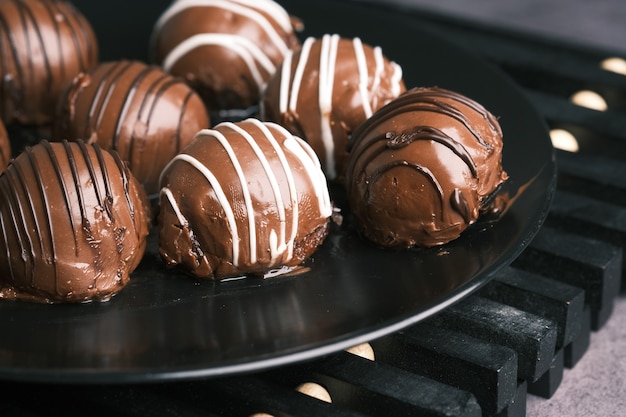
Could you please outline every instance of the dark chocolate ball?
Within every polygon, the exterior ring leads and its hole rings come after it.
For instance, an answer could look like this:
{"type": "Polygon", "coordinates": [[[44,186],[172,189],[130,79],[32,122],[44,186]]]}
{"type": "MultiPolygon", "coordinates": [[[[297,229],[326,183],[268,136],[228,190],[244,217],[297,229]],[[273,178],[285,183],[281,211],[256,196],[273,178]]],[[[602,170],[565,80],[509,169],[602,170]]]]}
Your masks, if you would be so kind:
{"type": "Polygon", "coordinates": [[[6,124],[39,125],[49,124],[53,119],[59,94],[78,73],[96,64],[98,59],[98,43],[94,32],[89,22],[70,2],[50,0],[1,0],[0,5],[0,51],[1,56],[0,75],[0,117],[6,124]]]}
{"type": "Polygon", "coordinates": [[[102,63],[80,74],[62,96],[53,135],[56,140],[74,140],[79,139],[98,144],[103,148],[116,151],[122,159],[128,162],[135,177],[142,183],[149,194],[158,193],[158,179],[161,171],[171,158],[189,143],[198,131],[209,127],[209,116],[201,99],[187,84],[165,72],[161,68],[136,61],[122,61],[102,63]]]}
{"type": "Polygon", "coordinates": [[[350,153],[347,165],[345,183],[351,210],[361,233],[380,246],[389,247],[434,246],[443,244],[457,238],[466,228],[477,220],[485,202],[508,177],[502,166],[502,131],[497,119],[479,103],[456,92],[438,88],[415,88],[408,91],[381,109],[355,131],[349,142],[350,153]]]}
{"type": "Polygon", "coordinates": [[[42,141],[20,153],[0,176],[0,220],[4,232],[0,241],[0,298],[52,303],[106,301],[123,289],[130,279],[130,274],[138,265],[143,256],[150,223],[150,209],[145,191],[117,155],[103,150],[99,146],[67,141],[56,143],[42,141]]]}

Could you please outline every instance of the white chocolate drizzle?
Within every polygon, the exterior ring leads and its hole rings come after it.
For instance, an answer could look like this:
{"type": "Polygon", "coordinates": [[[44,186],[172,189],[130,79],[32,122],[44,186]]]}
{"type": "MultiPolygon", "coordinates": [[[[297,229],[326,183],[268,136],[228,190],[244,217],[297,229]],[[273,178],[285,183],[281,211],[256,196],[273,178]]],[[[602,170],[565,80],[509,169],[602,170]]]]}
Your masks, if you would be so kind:
{"type": "MultiPolygon", "coordinates": [[[[239,260],[239,238],[237,225],[232,207],[219,182],[212,172],[203,164],[191,155],[180,153],[170,161],[163,171],[164,172],[168,169],[170,165],[176,161],[182,161],[188,163],[201,173],[210,184],[217,197],[219,203],[224,211],[230,230],[233,243],[233,247],[232,256],[235,261],[239,260]]],[[[169,200],[176,214],[181,212],[176,201],[169,200]]],[[[172,192],[166,188],[163,188],[160,193],[168,196],[168,191],[172,192]]],[[[180,219],[184,219],[181,213],[180,219]]],[[[187,225],[183,222],[182,226],[187,225]]]]}
{"type": "MultiPolygon", "coordinates": [[[[156,35],[170,19],[188,8],[197,7],[210,7],[219,8],[248,19],[258,25],[283,57],[289,52],[289,48],[284,39],[271,22],[273,21],[287,33],[293,31],[289,15],[280,5],[271,0],[178,0],[171,5],[160,17],[154,26],[152,43],[154,44],[156,35]],[[272,21],[261,12],[266,11],[271,17],[272,21]]],[[[260,91],[265,87],[265,82],[260,70],[263,69],[270,74],[275,71],[276,66],[265,51],[252,40],[236,34],[218,33],[199,33],[184,40],[169,52],[163,61],[163,68],[168,72],[184,56],[191,51],[199,47],[213,45],[229,49],[241,57],[245,62],[258,86],[260,91]]]]}
{"type": "Polygon", "coordinates": [[[242,58],[258,86],[261,90],[265,84],[263,77],[260,71],[262,67],[267,73],[273,73],[276,67],[264,52],[254,43],[247,39],[236,35],[218,34],[198,34],[186,39],[171,50],[164,60],[162,65],[165,71],[169,72],[179,60],[189,52],[196,48],[203,46],[220,46],[228,48],[242,58]]]}
{"type": "MultiPolygon", "coordinates": [[[[230,134],[225,134],[225,129],[229,129],[245,140],[263,168],[273,194],[278,220],[278,230],[269,230],[267,245],[270,251],[271,263],[275,263],[280,257],[286,254],[285,262],[293,257],[294,245],[299,223],[299,210],[298,191],[294,177],[294,170],[303,170],[308,176],[319,205],[319,216],[326,219],[333,213],[325,177],[321,169],[321,165],[315,153],[305,141],[292,135],[285,129],[274,123],[263,122],[250,118],[240,123],[222,122],[213,129],[203,129],[195,137],[201,136],[218,141],[225,151],[236,173],[246,211],[248,234],[248,244],[250,256],[249,262],[253,264],[257,262],[257,243],[256,216],[249,187],[250,179],[246,175],[239,159],[228,138],[230,134]],[[281,192],[277,173],[272,169],[269,158],[277,157],[285,176],[290,196],[284,197],[281,192]],[[249,123],[260,131],[262,136],[256,139],[250,132],[242,127],[242,123],[249,123]],[[299,165],[293,167],[289,164],[286,150],[296,157],[299,165]],[[264,139],[271,147],[273,151],[263,150],[259,144],[264,139]],[[288,222],[287,207],[291,207],[291,220],[287,234],[288,222]],[[283,137],[279,139],[269,126],[283,137]]],[[[176,161],[183,161],[190,164],[199,171],[210,184],[214,191],[218,202],[225,214],[232,236],[233,245],[232,262],[237,268],[241,263],[239,245],[241,238],[239,234],[233,205],[224,192],[223,186],[207,166],[190,155],[182,153],[172,159],[161,175],[176,161]]],[[[167,199],[181,225],[189,227],[187,220],[181,211],[171,191],[166,186],[160,191],[167,199]]]]}
{"type": "MultiPolygon", "coordinates": [[[[335,141],[333,136],[331,116],[333,112],[333,92],[336,82],[337,60],[343,58],[338,56],[338,48],[341,37],[336,34],[326,34],[320,40],[313,37],[306,38],[300,49],[294,69],[294,53],[290,52],[286,55],[281,68],[280,87],[278,100],[280,114],[298,114],[298,102],[307,66],[312,59],[319,58],[318,103],[320,114],[320,139],[323,144],[327,177],[333,180],[337,175],[334,156],[335,150],[335,141]],[[312,47],[317,42],[321,42],[319,56],[312,55],[312,47]]],[[[360,38],[354,37],[352,41],[358,83],[357,87],[360,95],[363,114],[366,119],[372,116],[373,112],[372,103],[374,93],[380,88],[385,69],[385,60],[381,47],[372,47],[374,65],[371,69],[368,63],[368,51],[360,38]]],[[[393,97],[399,95],[402,90],[402,69],[398,64],[391,62],[393,73],[390,81],[393,97]]]]}

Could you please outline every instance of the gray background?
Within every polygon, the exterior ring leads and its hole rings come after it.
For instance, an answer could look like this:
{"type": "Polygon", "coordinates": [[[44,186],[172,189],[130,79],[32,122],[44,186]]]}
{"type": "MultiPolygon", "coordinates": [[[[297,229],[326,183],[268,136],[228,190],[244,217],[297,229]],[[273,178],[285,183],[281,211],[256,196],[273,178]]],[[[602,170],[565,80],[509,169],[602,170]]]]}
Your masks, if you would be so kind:
{"type": "Polygon", "coordinates": [[[626,0],[620,0],[354,0],[358,2],[372,2],[384,4],[414,6],[433,11],[440,11],[495,25],[542,34],[604,49],[606,48],[626,54],[626,0]]]}
{"type": "MultiPolygon", "coordinates": [[[[626,0],[498,0],[387,0],[380,3],[410,5],[417,6],[433,11],[441,11],[497,26],[539,34],[617,53],[626,58],[626,0]]],[[[529,395],[527,403],[527,417],[567,416],[571,417],[586,416],[621,417],[626,416],[626,326],[626,295],[622,294],[618,299],[611,319],[601,330],[592,334],[591,347],[579,363],[572,370],[566,369],[562,382],[555,395],[549,400],[529,395]]]]}

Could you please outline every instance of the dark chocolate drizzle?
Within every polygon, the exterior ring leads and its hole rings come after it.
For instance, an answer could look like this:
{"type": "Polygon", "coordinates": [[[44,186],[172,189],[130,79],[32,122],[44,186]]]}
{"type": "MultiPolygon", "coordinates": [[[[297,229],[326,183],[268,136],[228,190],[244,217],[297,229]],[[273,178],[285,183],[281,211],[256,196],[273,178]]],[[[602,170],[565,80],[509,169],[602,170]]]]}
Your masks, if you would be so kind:
{"type": "MultiPolygon", "coordinates": [[[[435,190],[438,192],[441,204],[443,205],[444,192],[443,189],[435,176],[427,167],[420,164],[414,163],[404,160],[398,160],[400,161],[395,161],[379,166],[368,178],[368,183],[371,184],[375,183],[383,174],[395,167],[405,167],[414,169],[426,177],[435,190]]],[[[365,198],[367,202],[370,196],[369,195],[371,187],[367,187],[365,198]]],[[[443,214],[443,210],[439,211],[443,214]]]]}
{"type": "Polygon", "coordinates": [[[36,83],[43,81],[43,95],[52,94],[76,74],[69,73],[69,68],[76,65],[73,69],[79,71],[86,69],[97,60],[97,47],[88,23],[82,15],[69,2],[36,0],[29,1],[19,0],[4,0],[4,12],[0,12],[0,37],[6,38],[6,42],[0,42],[2,61],[0,77],[2,81],[0,96],[2,97],[0,112],[4,121],[12,122],[13,114],[29,117],[28,113],[33,109],[40,112],[42,94],[35,90],[36,83]],[[50,41],[45,39],[43,29],[47,26],[51,26],[55,37],[55,47],[52,47],[50,41]],[[70,55],[66,49],[71,46],[77,57],[76,63],[67,59],[70,55]],[[34,51],[40,51],[41,62],[29,58],[34,51]],[[8,20],[8,14],[13,11],[17,12],[17,16],[13,21],[8,20]],[[63,37],[63,33],[69,33],[70,40],[63,37]],[[38,13],[38,6],[44,10],[43,14],[38,13]],[[63,26],[57,16],[63,16],[63,26]],[[18,45],[25,44],[24,49],[18,49],[18,45]],[[5,47],[7,43],[10,53],[5,47]]]}
{"type": "Polygon", "coordinates": [[[391,149],[398,149],[404,147],[417,140],[431,140],[441,144],[448,148],[466,164],[474,177],[477,177],[477,168],[473,159],[465,147],[460,143],[440,130],[430,126],[417,126],[409,130],[400,133],[388,132],[384,135],[387,142],[387,147],[391,149]]]}
{"type": "MultiPolygon", "coordinates": [[[[21,158],[12,161],[0,177],[0,190],[5,200],[0,211],[0,225],[5,252],[3,261],[9,276],[2,278],[0,283],[17,285],[18,280],[30,280],[30,290],[34,295],[40,292],[38,281],[44,278],[36,269],[46,264],[54,268],[54,276],[46,274],[45,279],[53,280],[57,296],[42,293],[41,297],[47,300],[51,296],[60,300],[67,296],[60,289],[61,281],[70,278],[58,276],[58,245],[68,244],[57,239],[64,234],[62,230],[55,231],[55,213],[51,213],[52,205],[56,204],[56,210],[63,210],[71,227],[75,256],[79,256],[83,250],[93,251],[93,255],[87,255],[96,271],[103,268],[104,259],[98,248],[99,242],[94,234],[96,225],[89,223],[90,207],[101,208],[105,212],[110,226],[119,221],[115,217],[113,208],[114,192],[110,178],[121,178],[126,199],[134,223],[127,225],[113,226],[112,230],[115,236],[118,254],[122,253],[120,237],[128,227],[133,228],[136,236],[141,232],[135,222],[134,206],[130,194],[130,179],[128,170],[116,153],[112,152],[113,160],[107,160],[102,149],[97,145],[89,145],[81,141],[53,143],[44,140],[34,147],[26,147],[21,158]],[[46,174],[47,167],[51,167],[53,174],[46,174]],[[109,172],[109,168],[117,169],[121,172],[109,172]],[[81,217],[79,222],[74,218],[77,214],[81,217]],[[85,183],[91,184],[88,188],[84,188],[85,183]]],[[[94,274],[91,286],[94,290],[98,290],[97,281],[99,274],[94,274]]],[[[117,274],[121,273],[119,260],[117,274]]]]}
{"type": "MultiPolygon", "coordinates": [[[[490,113],[482,106],[472,100],[452,91],[436,88],[415,88],[408,91],[377,111],[375,115],[367,120],[353,132],[352,138],[366,135],[375,125],[404,113],[418,111],[427,111],[441,114],[452,118],[463,124],[467,129],[475,137],[479,144],[489,150],[492,150],[492,145],[486,142],[481,134],[475,130],[466,116],[460,110],[449,104],[443,102],[436,98],[442,98],[455,101],[469,107],[478,113],[487,121],[494,134],[501,133],[498,123],[496,123],[490,113]]],[[[348,144],[349,151],[355,146],[354,139],[351,139],[348,144]]]]}
{"type": "Polygon", "coordinates": [[[458,213],[463,217],[465,222],[469,224],[472,219],[472,215],[469,203],[459,188],[455,188],[453,193],[451,194],[450,199],[451,207],[458,213]]]}

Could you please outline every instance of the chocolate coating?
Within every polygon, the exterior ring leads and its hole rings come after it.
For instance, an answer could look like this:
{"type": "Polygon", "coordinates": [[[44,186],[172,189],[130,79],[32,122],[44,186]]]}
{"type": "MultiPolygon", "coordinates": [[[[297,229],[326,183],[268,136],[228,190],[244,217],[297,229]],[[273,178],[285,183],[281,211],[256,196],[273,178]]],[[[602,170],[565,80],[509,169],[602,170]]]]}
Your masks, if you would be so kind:
{"type": "Polygon", "coordinates": [[[508,178],[502,167],[502,130],[496,118],[479,103],[456,92],[438,88],[413,88],[381,109],[355,131],[349,142],[350,154],[346,171],[346,185],[349,203],[359,229],[367,238],[384,247],[434,246],[443,244],[459,237],[460,233],[477,220],[487,198],[508,178]]]}
{"type": "Polygon", "coordinates": [[[121,290],[129,282],[130,274],[140,262],[144,253],[149,225],[149,206],[145,192],[116,154],[107,152],[94,145],[67,142],[53,143],[43,141],[32,147],[28,147],[15,158],[0,177],[0,222],[3,232],[0,242],[0,298],[24,300],[47,303],[106,301],[121,290]]]}
{"type": "Polygon", "coordinates": [[[210,110],[244,109],[258,104],[261,92],[268,80],[289,50],[299,45],[290,17],[279,4],[271,0],[179,0],[173,2],[156,23],[153,30],[151,49],[155,62],[174,75],[183,77],[202,96],[210,110]]]}
{"type": "Polygon", "coordinates": [[[358,38],[348,39],[335,35],[326,35],[321,38],[307,38],[299,50],[288,55],[279,69],[269,82],[261,103],[261,119],[279,123],[295,134],[309,142],[320,158],[325,174],[329,180],[341,179],[347,155],[346,145],[349,135],[378,109],[405,91],[401,67],[385,57],[380,47],[373,47],[364,43],[358,38]]]}
{"type": "Polygon", "coordinates": [[[163,172],[159,216],[158,220],[160,253],[169,267],[180,265],[197,277],[217,279],[245,275],[262,275],[270,270],[296,266],[306,260],[322,242],[327,234],[332,210],[327,185],[317,158],[306,142],[292,135],[279,125],[248,119],[237,123],[224,122],[209,130],[201,131],[187,148],[173,159],[163,172]]]}
{"type": "Polygon", "coordinates": [[[94,32],[90,24],[82,14],[69,2],[50,0],[1,0],[0,5],[0,80],[0,116],[6,125],[15,124],[42,125],[50,123],[54,116],[58,96],[66,85],[75,75],[97,63],[98,57],[98,43],[94,32]]]}
{"type": "Polygon", "coordinates": [[[0,119],[0,172],[6,168],[12,157],[12,150],[10,140],[6,129],[3,122],[0,119]]]}
{"type": "Polygon", "coordinates": [[[73,140],[80,139],[97,144],[106,149],[116,151],[124,161],[128,161],[133,174],[143,185],[149,194],[158,192],[158,181],[161,170],[180,150],[190,142],[198,131],[209,127],[209,116],[201,98],[186,84],[155,66],[150,66],[140,62],[126,60],[102,63],[77,76],[61,98],[58,115],[54,128],[54,138],[58,140],[73,140]]]}

